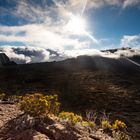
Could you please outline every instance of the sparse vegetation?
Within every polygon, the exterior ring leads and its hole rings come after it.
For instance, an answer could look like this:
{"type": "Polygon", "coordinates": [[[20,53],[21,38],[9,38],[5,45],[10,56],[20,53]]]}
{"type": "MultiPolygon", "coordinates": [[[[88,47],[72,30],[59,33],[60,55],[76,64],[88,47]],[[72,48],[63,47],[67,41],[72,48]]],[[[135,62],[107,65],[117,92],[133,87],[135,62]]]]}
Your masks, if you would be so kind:
{"type": "MultiPolygon", "coordinates": [[[[89,62],[89,59],[84,58],[82,59],[75,59],[71,61],[55,62],[39,64],[25,65],[21,65],[9,67],[5,67],[0,69],[0,78],[1,82],[0,87],[0,93],[6,93],[6,95],[22,95],[26,93],[32,93],[36,91],[42,92],[47,94],[48,91],[55,90],[60,92],[59,96],[61,100],[61,110],[67,111],[68,110],[73,111],[76,113],[78,112],[85,113],[86,110],[96,110],[97,112],[101,112],[104,110],[106,110],[113,114],[113,112],[117,114],[116,120],[119,117],[125,118],[130,128],[128,129],[130,133],[136,137],[140,137],[140,132],[139,134],[140,126],[139,124],[140,120],[139,114],[140,114],[139,106],[140,98],[138,98],[140,91],[140,73],[137,67],[132,67],[123,61],[125,63],[121,63],[115,59],[111,60],[107,59],[103,60],[107,65],[104,70],[103,65],[100,65],[101,61],[100,58],[89,62]],[[99,66],[97,61],[99,60],[99,66]],[[130,131],[133,129],[135,131],[130,131]]],[[[97,117],[97,121],[92,120],[90,115],[89,118],[97,124],[97,122],[100,116],[97,117]]],[[[113,117],[109,120],[112,126],[113,117]]],[[[137,59],[139,62],[139,58],[132,58],[137,59]]],[[[99,124],[101,128],[101,123],[99,124]]]]}
{"type": "Polygon", "coordinates": [[[59,118],[65,122],[70,123],[68,124],[74,125],[78,122],[82,122],[82,117],[79,115],[75,114],[71,112],[62,112],[59,114],[59,118]]]}
{"type": "MultiPolygon", "coordinates": [[[[105,133],[112,137],[116,140],[128,140],[130,139],[126,132],[127,125],[122,121],[120,120],[115,120],[114,123],[111,123],[110,119],[109,121],[109,115],[108,115],[105,113],[103,113],[103,116],[98,118],[98,116],[96,112],[90,111],[86,112],[86,118],[84,118],[80,115],[78,115],[72,112],[65,112],[63,111],[59,113],[60,104],[58,101],[58,96],[56,95],[44,95],[40,93],[35,93],[33,94],[27,94],[24,96],[17,96],[15,95],[11,96],[7,96],[5,97],[12,101],[13,101],[16,103],[18,102],[20,110],[24,112],[25,114],[30,115],[34,119],[43,118],[41,117],[48,118],[51,116],[56,116],[58,121],[62,124],[64,125],[68,125],[69,127],[73,127],[76,129],[81,129],[89,133],[89,132],[93,131],[94,133],[99,130],[102,129],[104,133],[105,133]],[[95,122],[97,121],[95,120],[100,120],[100,124],[95,122]]],[[[5,94],[0,94],[0,99],[2,100],[5,96],[5,94]]]]}
{"type": "Polygon", "coordinates": [[[2,101],[6,100],[5,101],[16,103],[14,102],[20,102],[22,100],[22,96],[14,95],[8,95],[4,93],[1,93],[0,96],[0,100],[2,101]]]}
{"type": "Polygon", "coordinates": [[[95,128],[96,125],[94,121],[82,121],[82,125],[87,127],[94,128],[95,128]]]}
{"type": "Polygon", "coordinates": [[[112,127],[109,121],[107,120],[102,120],[101,125],[101,126],[104,130],[108,129],[112,129],[110,128],[112,127]]]}
{"type": "Polygon", "coordinates": [[[0,96],[0,100],[3,100],[6,95],[4,94],[6,93],[1,93],[0,96]]]}
{"type": "Polygon", "coordinates": [[[20,102],[22,100],[22,96],[12,95],[10,96],[9,97],[8,95],[7,100],[15,102],[20,102]]]}
{"type": "Polygon", "coordinates": [[[57,95],[44,96],[44,95],[40,93],[37,93],[33,94],[29,94],[25,95],[19,105],[21,110],[25,112],[25,113],[30,115],[31,116],[36,117],[37,115],[37,117],[49,114],[57,114],[59,110],[60,102],[59,104],[57,95]]]}
{"type": "Polygon", "coordinates": [[[125,123],[119,120],[116,120],[112,126],[112,129],[116,131],[122,131],[126,130],[127,127],[125,123]]]}
{"type": "Polygon", "coordinates": [[[48,113],[51,114],[57,115],[59,113],[60,103],[58,101],[58,96],[56,95],[48,95],[50,96],[45,96],[46,99],[48,103],[48,113]]]}

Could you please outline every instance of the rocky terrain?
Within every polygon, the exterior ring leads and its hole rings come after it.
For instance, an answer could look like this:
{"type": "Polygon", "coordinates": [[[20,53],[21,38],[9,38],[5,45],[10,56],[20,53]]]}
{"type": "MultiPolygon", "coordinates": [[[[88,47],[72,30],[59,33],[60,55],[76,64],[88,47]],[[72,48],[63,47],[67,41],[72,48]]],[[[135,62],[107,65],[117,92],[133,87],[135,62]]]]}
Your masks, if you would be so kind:
{"type": "Polygon", "coordinates": [[[17,106],[18,105],[4,104],[0,104],[0,139],[3,140],[28,140],[113,140],[113,138],[112,138],[106,134],[104,134],[101,130],[90,132],[82,128],[80,129],[75,128],[77,127],[73,127],[67,126],[63,124],[58,121],[57,117],[50,117],[45,123],[40,120],[35,123],[33,122],[33,118],[25,115],[21,112],[17,106]]]}
{"type": "MultiPolygon", "coordinates": [[[[0,85],[0,91],[10,95],[11,94],[24,95],[22,94],[31,93],[37,91],[43,92],[45,94],[49,94],[50,92],[54,92],[58,94],[60,99],[61,105],[61,109],[65,111],[71,111],[85,115],[86,110],[90,110],[95,111],[99,114],[104,111],[109,113],[112,120],[119,118],[124,121],[128,125],[129,131],[133,137],[134,140],[140,140],[140,109],[139,111],[140,105],[140,67],[132,63],[124,58],[114,59],[97,56],[92,57],[86,56],[81,56],[79,57],[66,60],[59,62],[41,63],[35,64],[21,65],[2,67],[0,70],[0,80],[2,81],[0,85]]],[[[140,63],[140,56],[136,56],[129,59],[140,63]]]]}

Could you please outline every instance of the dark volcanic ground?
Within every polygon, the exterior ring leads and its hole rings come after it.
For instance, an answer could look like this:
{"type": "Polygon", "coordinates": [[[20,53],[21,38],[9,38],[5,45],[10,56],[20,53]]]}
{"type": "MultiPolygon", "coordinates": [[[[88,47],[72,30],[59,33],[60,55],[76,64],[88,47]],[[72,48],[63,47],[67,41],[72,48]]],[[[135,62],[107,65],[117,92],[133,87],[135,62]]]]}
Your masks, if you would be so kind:
{"type": "MultiPolygon", "coordinates": [[[[128,61],[124,58],[118,59],[113,59],[105,58],[97,56],[95,57],[82,56],[75,59],[71,59],[60,62],[45,63],[25,65],[20,65],[10,66],[0,68],[0,91],[9,94],[23,94],[36,91],[40,91],[46,93],[53,91],[59,94],[59,96],[61,103],[61,108],[66,111],[72,111],[84,114],[86,110],[95,110],[98,112],[106,111],[111,113],[112,120],[118,117],[126,122],[129,128],[129,132],[135,136],[134,140],[140,140],[140,67],[137,66],[128,61]]],[[[130,58],[139,62],[140,57],[130,58]]]]}

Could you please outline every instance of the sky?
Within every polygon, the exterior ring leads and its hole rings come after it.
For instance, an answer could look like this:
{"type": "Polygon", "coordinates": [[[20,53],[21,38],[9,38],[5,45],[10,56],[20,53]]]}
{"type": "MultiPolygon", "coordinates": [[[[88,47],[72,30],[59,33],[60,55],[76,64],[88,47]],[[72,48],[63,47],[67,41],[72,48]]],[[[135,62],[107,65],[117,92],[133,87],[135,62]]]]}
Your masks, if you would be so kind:
{"type": "Polygon", "coordinates": [[[20,61],[27,63],[33,62],[50,61],[57,59],[60,60],[67,56],[74,56],[84,54],[100,53],[99,50],[126,47],[136,48],[140,48],[140,0],[0,0],[0,51],[5,53],[11,58],[15,58],[20,61]],[[59,53],[59,57],[55,54],[59,53]]]}

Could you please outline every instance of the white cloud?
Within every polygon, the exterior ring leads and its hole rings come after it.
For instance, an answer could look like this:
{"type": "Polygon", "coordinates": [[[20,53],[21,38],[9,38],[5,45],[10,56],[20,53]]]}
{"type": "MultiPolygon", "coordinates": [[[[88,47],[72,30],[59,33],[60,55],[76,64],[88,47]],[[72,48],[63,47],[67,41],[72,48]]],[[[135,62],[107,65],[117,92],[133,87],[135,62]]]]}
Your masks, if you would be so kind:
{"type": "Polygon", "coordinates": [[[82,49],[89,48],[91,44],[97,44],[98,41],[93,36],[94,40],[89,39],[86,34],[76,34],[76,32],[71,32],[67,29],[67,25],[69,21],[72,14],[76,14],[74,9],[78,10],[79,14],[84,3],[84,1],[82,2],[79,0],[75,1],[71,0],[64,2],[62,0],[58,0],[58,1],[54,0],[55,4],[56,5],[49,6],[47,5],[47,1],[45,1],[40,5],[35,4],[33,0],[30,4],[27,0],[17,1],[17,6],[15,7],[13,11],[10,11],[13,15],[20,18],[27,19],[31,22],[26,25],[14,26],[0,26],[0,41],[5,42],[21,42],[27,45],[34,46],[32,47],[37,47],[50,48],[54,50],[59,50],[63,51],[69,49],[69,48],[74,49],[82,49]],[[25,35],[20,35],[23,31],[25,35]],[[85,39],[81,39],[82,37],[87,38],[85,39]]]}
{"type": "Polygon", "coordinates": [[[133,6],[140,5],[140,1],[138,0],[125,0],[123,4],[123,8],[130,7],[128,6],[133,6]]]}
{"type": "Polygon", "coordinates": [[[0,41],[7,42],[23,42],[28,45],[29,44],[33,46],[36,46],[45,48],[49,48],[57,50],[61,50],[62,51],[68,49],[66,48],[70,46],[73,48],[71,49],[76,49],[81,48],[81,49],[86,47],[88,48],[90,44],[90,40],[84,40],[82,41],[77,38],[71,38],[67,32],[67,36],[64,35],[66,34],[62,34],[63,32],[65,33],[65,30],[63,30],[63,27],[58,28],[62,31],[62,33],[56,32],[58,31],[54,28],[53,30],[53,27],[50,27],[44,24],[40,25],[36,24],[31,24],[29,25],[18,26],[12,27],[4,26],[0,26],[0,32],[2,32],[4,33],[0,35],[0,41]],[[16,34],[20,34],[20,32],[25,32],[25,35],[21,36],[16,34]]]}
{"type": "MultiPolygon", "coordinates": [[[[140,5],[140,1],[138,0],[87,0],[87,4],[86,4],[86,8],[87,10],[91,8],[95,9],[98,8],[102,7],[106,5],[115,6],[119,6],[125,8],[132,6],[136,6],[140,5]]],[[[70,9],[72,10],[77,9],[79,12],[80,10],[78,9],[82,9],[83,7],[83,6],[86,2],[85,2],[86,0],[68,0],[68,4],[70,9]]]]}
{"type": "Polygon", "coordinates": [[[12,46],[4,46],[1,48],[1,52],[5,53],[10,59],[18,63],[27,63],[42,62],[48,61],[50,57],[50,53],[45,49],[41,48],[38,48],[26,46],[14,47],[16,46],[10,47],[12,46]]]}
{"type": "Polygon", "coordinates": [[[65,0],[51,0],[55,3],[53,4],[48,6],[48,1],[46,0],[40,0],[40,4],[36,3],[36,1],[32,0],[22,0],[18,1],[16,0],[12,0],[12,2],[15,1],[16,5],[17,6],[10,10],[4,9],[0,9],[2,10],[2,14],[9,13],[17,17],[22,18],[31,22],[32,23],[44,23],[44,22],[48,24],[54,22],[57,24],[62,23],[67,19],[69,15],[73,13],[75,15],[80,15],[85,11],[90,9],[94,9],[102,7],[106,5],[115,6],[119,6],[125,8],[131,6],[140,6],[140,1],[138,0],[65,0]]]}
{"type": "MultiPolygon", "coordinates": [[[[35,2],[30,3],[26,0],[18,1],[14,0],[17,2],[17,6],[13,9],[9,11],[6,10],[5,12],[11,12],[15,16],[23,19],[28,20],[29,23],[25,25],[15,26],[4,26],[0,25],[0,42],[21,42],[26,45],[31,47],[20,46],[20,49],[26,50],[32,52],[33,49],[35,52],[40,52],[40,57],[38,58],[35,56],[26,55],[23,53],[20,54],[15,52],[13,48],[17,48],[19,47],[4,46],[4,52],[11,58],[15,60],[24,61],[25,63],[36,62],[49,61],[54,60],[54,57],[50,56],[48,51],[45,49],[50,49],[61,52],[62,55],[61,58],[66,57],[64,58],[87,54],[90,55],[105,55],[100,52],[94,49],[90,49],[91,45],[93,46],[98,44],[102,45],[99,43],[104,41],[100,39],[99,40],[92,36],[89,38],[84,34],[77,34],[74,32],[69,32],[67,28],[68,23],[72,14],[77,15],[82,14],[83,10],[94,9],[99,8],[105,5],[118,6],[125,8],[129,6],[139,5],[139,0],[80,0],[69,0],[65,1],[61,0],[53,0],[55,4],[51,6],[47,6],[47,0],[42,1],[42,5],[38,5],[34,3],[35,2]]],[[[121,47],[140,47],[139,43],[140,35],[135,35],[133,36],[124,36],[121,41],[121,47]]]]}
{"type": "Polygon", "coordinates": [[[105,5],[121,5],[125,4],[126,6],[124,7],[128,6],[133,3],[137,4],[136,0],[86,0],[69,0],[65,1],[61,0],[53,0],[55,4],[48,6],[47,1],[45,0],[40,2],[43,4],[37,4],[33,1],[32,0],[30,4],[28,0],[16,1],[17,5],[13,10],[10,10],[11,14],[20,18],[27,19],[35,24],[31,24],[18,26],[11,27],[7,26],[0,26],[0,41],[14,42],[15,41],[24,42],[25,44],[34,46],[43,47],[49,48],[49,47],[61,50],[66,50],[67,46],[71,46],[71,48],[82,48],[89,48],[89,45],[92,43],[97,45],[100,42],[93,36],[91,41],[91,38],[85,40],[81,40],[80,37],[86,36],[86,34],[80,34],[78,35],[74,32],[69,32],[67,29],[67,24],[70,19],[71,14],[77,15],[82,13],[83,9],[87,10],[91,8],[97,8],[101,7],[105,5]],[[25,35],[23,36],[20,35],[20,32],[25,32],[25,35]],[[74,34],[75,38],[72,37],[74,34]]]}
{"type": "Polygon", "coordinates": [[[109,51],[102,52],[96,49],[83,49],[71,50],[67,50],[63,52],[56,51],[48,49],[36,47],[26,46],[17,47],[15,46],[4,46],[0,48],[0,53],[2,52],[6,54],[11,60],[16,62],[17,63],[33,63],[38,62],[55,61],[59,61],[64,60],[68,58],[71,58],[76,57],[81,55],[94,56],[100,56],[110,58],[117,59],[123,56],[124,57],[131,57],[135,55],[140,55],[140,48],[131,49],[127,48],[121,49],[121,48],[114,51],[116,52],[112,53],[109,51]]]}
{"type": "Polygon", "coordinates": [[[16,62],[17,63],[31,63],[40,62],[53,61],[57,61],[64,60],[64,59],[76,57],[82,55],[86,55],[90,56],[99,55],[103,56],[104,53],[100,52],[99,50],[93,49],[87,49],[67,50],[63,52],[55,51],[48,49],[36,47],[26,46],[22,46],[18,47],[14,46],[2,46],[0,52],[1,52],[5,53],[10,59],[11,60],[16,62]]]}
{"type": "Polygon", "coordinates": [[[7,47],[3,48],[1,52],[5,53],[10,59],[16,62],[23,63],[27,63],[31,62],[31,58],[27,56],[26,56],[23,54],[19,54],[15,53],[11,47],[12,46],[5,46],[7,47]]]}
{"type": "Polygon", "coordinates": [[[123,56],[127,57],[131,57],[136,55],[140,55],[140,49],[126,49],[122,50],[124,49],[119,49],[118,51],[113,54],[119,57],[123,56]]]}
{"type": "Polygon", "coordinates": [[[48,1],[46,0],[40,0],[39,3],[35,3],[37,2],[33,0],[22,0],[16,1],[18,0],[13,0],[8,2],[15,2],[16,4],[16,6],[12,9],[0,8],[2,12],[1,13],[3,14],[10,13],[10,14],[20,18],[22,18],[31,22],[32,23],[40,23],[44,22],[52,24],[52,22],[59,23],[63,22],[63,21],[65,17],[65,21],[69,15],[69,14],[73,13],[75,15],[80,15],[85,11],[90,9],[94,9],[102,7],[107,5],[114,6],[119,6],[125,8],[131,6],[140,6],[140,1],[138,0],[51,0],[55,3],[53,4],[48,6],[48,1]]]}
{"type": "Polygon", "coordinates": [[[100,51],[96,49],[83,49],[81,50],[69,50],[65,51],[66,56],[71,57],[76,57],[82,55],[94,56],[95,55],[102,55],[104,54],[100,51]]]}
{"type": "Polygon", "coordinates": [[[121,45],[120,43],[121,47],[136,47],[134,48],[139,47],[140,49],[140,35],[124,35],[122,39],[121,40],[121,45]]]}

